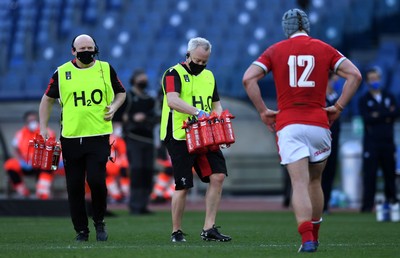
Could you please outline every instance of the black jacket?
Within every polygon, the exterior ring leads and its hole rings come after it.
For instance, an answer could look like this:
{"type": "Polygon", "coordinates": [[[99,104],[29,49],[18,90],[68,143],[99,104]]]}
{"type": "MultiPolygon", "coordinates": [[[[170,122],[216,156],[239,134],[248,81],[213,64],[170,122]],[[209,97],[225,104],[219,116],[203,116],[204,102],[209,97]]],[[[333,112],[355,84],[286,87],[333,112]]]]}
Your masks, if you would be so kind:
{"type": "Polygon", "coordinates": [[[359,105],[360,115],[362,116],[364,124],[364,142],[368,142],[372,141],[376,143],[394,143],[394,124],[395,120],[400,114],[399,108],[396,102],[394,95],[386,91],[382,91],[381,94],[382,98],[380,102],[377,101],[369,91],[359,99],[359,105]]]}
{"type": "Polygon", "coordinates": [[[127,93],[126,103],[124,103],[124,113],[126,113],[128,117],[128,120],[124,126],[124,130],[128,137],[132,134],[149,138],[153,138],[153,130],[155,125],[158,121],[157,115],[155,111],[155,98],[145,94],[141,96],[136,95],[131,89],[127,93]],[[141,122],[137,122],[133,121],[133,116],[138,112],[143,112],[146,116],[145,120],[141,122]]]}

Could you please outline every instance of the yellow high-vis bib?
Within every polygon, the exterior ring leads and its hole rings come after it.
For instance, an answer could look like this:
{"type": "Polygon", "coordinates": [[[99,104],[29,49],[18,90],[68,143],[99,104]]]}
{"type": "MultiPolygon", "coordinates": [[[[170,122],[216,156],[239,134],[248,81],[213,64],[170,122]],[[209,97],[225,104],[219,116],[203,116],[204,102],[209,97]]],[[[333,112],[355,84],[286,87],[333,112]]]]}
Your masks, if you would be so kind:
{"type": "Polygon", "coordinates": [[[110,105],[115,96],[111,85],[110,72],[110,67],[108,63],[96,60],[93,66],[88,68],[78,68],[71,62],[67,62],[58,68],[59,84],[60,100],[62,108],[62,119],[61,124],[62,128],[61,135],[66,138],[74,138],[112,134],[112,122],[103,120],[106,112],[106,106],[110,105]]]}

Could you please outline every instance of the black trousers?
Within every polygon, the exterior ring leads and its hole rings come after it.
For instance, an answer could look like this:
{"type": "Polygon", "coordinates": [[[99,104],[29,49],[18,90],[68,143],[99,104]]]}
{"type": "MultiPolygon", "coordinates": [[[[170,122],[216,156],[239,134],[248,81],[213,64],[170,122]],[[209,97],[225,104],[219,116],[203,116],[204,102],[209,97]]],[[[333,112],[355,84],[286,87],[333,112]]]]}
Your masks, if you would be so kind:
{"type": "Polygon", "coordinates": [[[396,173],[395,175],[396,163],[395,157],[396,149],[395,144],[391,143],[375,143],[370,140],[364,143],[363,158],[363,194],[361,211],[368,212],[372,211],[374,205],[376,189],[378,168],[382,168],[384,183],[384,193],[386,201],[391,202],[397,201],[396,192],[396,173]]]}
{"type": "Polygon", "coordinates": [[[130,212],[137,213],[141,213],[147,211],[147,206],[149,202],[150,196],[153,186],[154,165],[155,159],[155,153],[154,144],[137,140],[127,137],[126,139],[127,147],[128,158],[130,166],[130,197],[129,206],[130,212]]]}
{"type": "Polygon", "coordinates": [[[68,198],[70,209],[70,213],[74,228],[77,232],[82,231],[88,231],[88,217],[86,209],[85,192],[85,179],[91,191],[91,195],[93,216],[93,220],[95,223],[103,221],[107,207],[107,189],[105,180],[106,174],[106,165],[110,152],[109,135],[78,138],[61,138],[62,150],[66,179],[68,198]]]}

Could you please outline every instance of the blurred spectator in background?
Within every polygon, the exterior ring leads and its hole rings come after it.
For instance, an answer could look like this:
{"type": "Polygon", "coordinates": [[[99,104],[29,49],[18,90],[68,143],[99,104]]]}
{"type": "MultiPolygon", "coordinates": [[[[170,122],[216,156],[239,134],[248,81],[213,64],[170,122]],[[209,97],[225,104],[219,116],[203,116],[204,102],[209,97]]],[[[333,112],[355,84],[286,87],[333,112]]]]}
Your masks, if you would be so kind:
{"type": "MultiPolygon", "coordinates": [[[[160,140],[160,123],[158,123],[155,130],[156,146],[156,166],[158,170],[158,173],[155,179],[153,190],[151,194],[151,202],[156,204],[160,203],[164,203],[172,199],[173,192],[175,191],[175,185],[173,175],[173,171],[171,159],[167,149],[164,142],[160,140]]],[[[162,80],[160,80],[160,87],[159,91],[157,95],[156,109],[157,115],[161,116],[164,94],[162,86],[162,80]]]]}
{"type": "MultiPolygon", "coordinates": [[[[9,177],[14,189],[20,197],[29,197],[30,192],[23,179],[23,176],[33,176],[37,177],[36,190],[36,197],[43,200],[50,198],[51,186],[53,179],[53,174],[56,171],[42,171],[37,169],[33,169],[31,165],[31,161],[29,161],[28,154],[29,141],[33,139],[38,134],[40,134],[39,121],[39,116],[37,111],[28,111],[23,115],[24,126],[16,133],[12,143],[14,153],[12,158],[8,159],[4,164],[4,168],[9,177]]],[[[54,130],[48,129],[49,133],[49,137],[55,137],[54,130]]]]}
{"type": "Polygon", "coordinates": [[[129,166],[127,155],[126,144],[123,138],[122,129],[122,122],[113,121],[113,132],[110,136],[111,152],[111,160],[107,162],[106,167],[106,183],[108,191],[109,201],[112,203],[119,202],[123,202],[129,199],[130,191],[130,181],[128,172],[129,166]]]}
{"type": "Polygon", "coordinates": [[[161,143],[157,150],[157,155],[156,162],[159,170],[153,187],[153,191],[151,195],[151,203],[164,203],[171,200],[173,194],[175,190],[175,185],[173,175],[173,170],[171,160],[167,150],[164,143],[161,143]]]}
{"type": "Polygon", "coordinates": [[[362,96],[359,101],[359,108],[364,124],[363,147],[363,163],[362,167],[363,175],[363,190],[361,212],[372,212],[374,205],[377,181],[377,176],[378,168],[382,168],[384,183],[384,193],[386,202],[394,203],[398,201],[396,195],[396,185],[395,181],[396,177],[395,173],[396,167],[396,148],[394,138],[394,125],[395,119],[400,115],[399,107],[393,94],[383,89],[381,78],[381,71],[379,67],[371,67],[366,74],[366,82],[370,90],[362,96]]]}
{"type": "MultiPolygon", "coordinates": [[[[340,119],[337,119],[330,127],[332,141],[331,142],[331,153],[328,159],[324,170],[322,174],[322,180],[321,182],[324,195],[324,206],[323,210],[325,213],[329,211],[329,203],[336,173],[337,167],[338,148],[340,133],[340,128],[341,124],[340,119]]],[[[326,106],[328,107],[333,105],[338,101],[339,95],[334,86],[340,78],[339,76],[331,72],[329,75],[329,78],[326,93],[326,106]]]]}
{"type": "Polygon", "coordinates": [[[153,131],[155,124],[159,122],[155,110],[155,99],[146,92],[148,85],[148,77],[145,71],[141,69],[136,69],[133,73],[130,82],[131,87],[127,94],[123,115],[125,138],[127,146],[128,157],[130,166],[130,193],[129,208],[130,214],[139,215],[150,214],[148,206],[153,185],[154,165],[154,135],[153,131]]]}

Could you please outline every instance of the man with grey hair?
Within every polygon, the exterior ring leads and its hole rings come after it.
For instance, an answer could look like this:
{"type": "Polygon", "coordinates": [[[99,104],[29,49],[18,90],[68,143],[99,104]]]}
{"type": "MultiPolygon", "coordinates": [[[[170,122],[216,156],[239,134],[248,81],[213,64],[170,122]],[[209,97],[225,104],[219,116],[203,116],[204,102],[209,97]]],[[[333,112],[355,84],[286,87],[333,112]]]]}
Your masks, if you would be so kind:
{"type": "Polygon", "coordinates": [[[227,173],[225,159],[220,149],[203,153],[189,153],[186,143],[186,133],[182,126],[188,118],[195,119],[205,116],[214,111],[219,114],[223,111],[217,89],[217,85],[213,73],[206,68],[211,52],[212,47],[209,41],[203,38],[197,37],[189,40],[186,56],[186,61],[170,67],[164,74],[162,80],[162,89],[164,94],[160,130],[160,138],[165,144],[170,155],[174,172],[175,186],[175,191],[172,198],[171,208],[172,218],[172,229],[171,242],[186,242],[185,235],[182,230],[182,221],[188,190],[193,187],[193,175],[192,168],[194,168],[202,182],[209,183],[205,198],[206,208],[205,221],[200,235],[203,240],[210,241],[230,241],[231,237],[221,234],[215,224],[216,217],[221,197],[223,183],[227,173]]]}
{"type": "Polygon", "coordinates": [[[243,84],[248,95],[259,113],[262,120],[272,132],[276,133],[276,138],[282,165],[287,168],[293,188],[292,203],[302,243],[299,252],[315,252],[319,244],[318,239],[319,230],[323,208],[324,198],[321,185],[321,176],[331,151],[331,139],[330,126],[339,116],[358,88],[361,81],[361,74],[354,64],[331,46],[321,41],[310,37],[310,25],[307,15],[301,9],[291,9],[284,14],[282,20],[282,26],[287,39],[277,43],[266,49],[257,60],[250,65],[243,77],[243,84]],[[272,71],[276,87],[278,111],[271,110],[265,104],[261,96],[258,81],[271,71],[272,71]],[[326,107],[325,97],[328,79],[330,70],[346,80],[341,95],[333,106],[326,107]]]}

